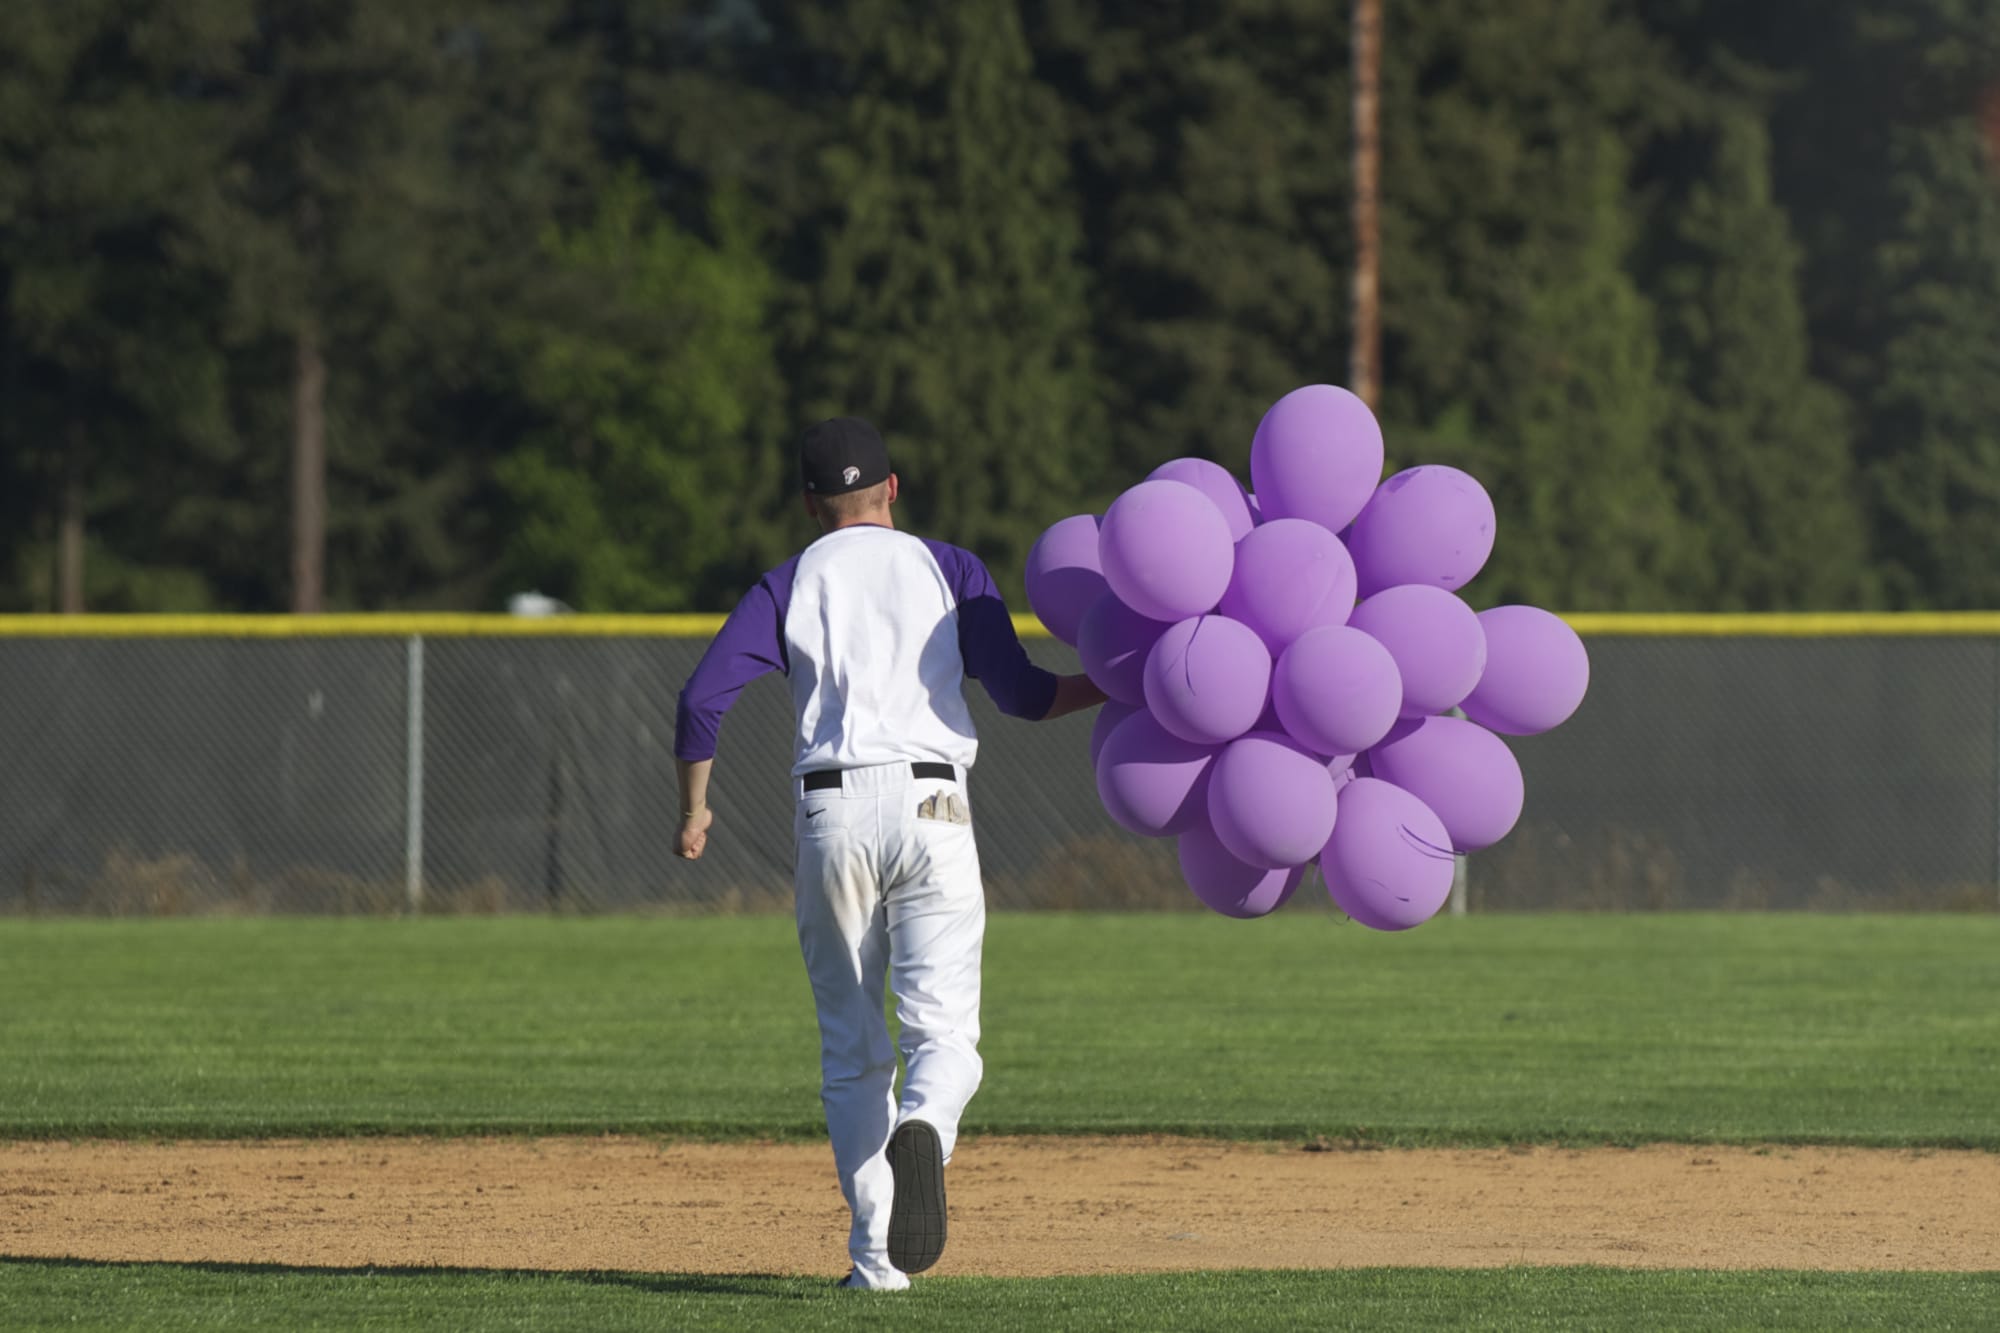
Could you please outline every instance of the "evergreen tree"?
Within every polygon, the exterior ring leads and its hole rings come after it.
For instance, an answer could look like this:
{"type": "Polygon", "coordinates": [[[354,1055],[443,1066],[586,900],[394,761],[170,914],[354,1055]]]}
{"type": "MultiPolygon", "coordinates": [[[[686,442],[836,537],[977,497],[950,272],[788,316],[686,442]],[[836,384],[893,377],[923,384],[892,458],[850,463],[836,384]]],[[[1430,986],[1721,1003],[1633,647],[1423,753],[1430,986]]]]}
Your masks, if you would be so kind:
{"type": "Polygon", "coordinates": [[[1109,490],[1129,485],[1168,457],[1210,457],[1247,478],[1249,445],[1261,415],[1280,395],[1304,383],[1343,381],[1347,354],[1349,112],[1345,24],[1324,5],[1297,0],[1198,8],[1098,1],[1081,5],[1040,0],[1026,5],[1041,75],[1063,98],[1091,269],[1099,278],[1092,312],[1104,397],[1113,408],[1109,490]]]}
{"type": "Polygon", "coordinates": [[[605,160],[639,168],[674,222],[698,234],[709,224],[709,196],[724,191],[789,273],[807,247],[803,224],[821,208],[812,163],[836,130],[826,112],[829,58],[809,45],[805,28],[818,0],[578,0],[560,30],[561,40],[588,54],[593,137],[605,160]]]}
{"type": "Polygon", "coordinates": [[[498,469],[513,514],[503,567],[512,587],[538,589],[588,611],[677,611],[726,606],[761,569],[777,561],[788,535],[769,521],[767,495],[775,478],[791,474],[776,440],[757,431],[758,407],[779,390],[766,322],[773,281],[750,236],[725,199],[714,218],[717,246],[685,234],[659,214],[642,182],[629,173],[612,184],[592,225],[553,240],[549,258],[576,281],[574,297],[597,304],[600,313],[586,325],[530,321],[517,330],[524,395],[542,422],[498,469]]]}
{"type": "Polygon", "coordinates": [[[1804,304],[1814,369],[1850,403],[1870,549],[1891,605],[1960,608],[2000,605],[1993,538],[2000,441],[1993,427],[2000,333],[1990,314],[2000,300],[2000,183],[1978,129],[1979,107],[2000,82],[2000,12],[1987,0],[1776,0],[1754,7],[1714,0],[1671,0],[1666,17],[1680,22],[1684,45],[1708,47],[1714,65],[1769,70],[1775,192],[1801,242],[1804,304]]]}
{"type": "MultiPolygon", "coordinates": [[[[790,546],[807,538],[812,527],[801,511],[790,449],[805,422],[819,350],[812,311],[822,232],[832,212],[817,165],[840,129],[831,96],[834,60],[811,46],[806,28],[817,0],[590,0],[574,5],[560,36],[588,59],[593,150],[606,164],[640,173],[663,223],[672,225],[684,244],[702,243],[718,255],[736,255],[752,236],[763,273],[763,330],[776,362],[777,384],[766,384],[762,366],[743,384],[735,410],[747,414],[726,445],[742,444],[758,462],[724,502],[743,516],[730,549],[701,556],[716,579],[732,566],[745,575],[771,554],[770,542],[790,546]]],[[[699,609],[732,605],[740,587],[699,594],[699,609]]]]}
{"type": "Polygon", "coordinates": [[[1853,461],[1847,412],[1839,395],[1812,375],[1798,280],[1799,259],[1787,218],[1771,196],[1768,136],[1761,118],[1746,106],[1720,111],[1696,152],[1698,175],[1655,210],[1667,235],[1655,279],[1662,321],[1670,422],[1663,441],[1688,528],[1676,583],[1681,603],[1714,610],[1820,610],[1864,606],[1874,597],[1868,545],[1853,461]]]}
{"type": "Polygon", "coordinates": [[[1469,0],[1453,0],[1393,13],[1385,42],[1383,209],[1384,414],[1392,467],[1438,461],[1463,466],[1489,486],[1500,516],[1499,540],[1489,569],[1467,592],[1482,601],[1528,600],[1574,610],[1667,606],[1684,533],[1662,457],[1663,429],[1672,408],[1660,384],[1656,311],[1631,272],[1638,222],[1632,146],[1654,131],[1660,111],[1677,93],[1670,60],[1628,14],[1584,0],[1536,0],[1502,9],[1469,0]]]}
{"type": "Polygon", "coordinates": [[[1880,378],[1870,399],[1876,443],[1867,475],[1877,483],[1884,554],[1900,602],[1977,610],[2000,607],[2000,320],[2000,190],[1990,149],[1966,115],[1952,124],[1909,133],[1902,143],[1907,163],[1896,182],[1904,206],[1897,241],[1878,252],[1892,336],[1883,351],[1880,378]]]}
{"type": "Polygon", "coordinates": [[[209,261],[229,283],[235,396],[257,489],[291,505],[268,505],[261,577],[237,590],[237,601],[260,606],[386,606],[461,601],[478,593],[492,549],[473,499],[487,482],[482,437],[506,426],[505,384],[486,327],[535,297],[534,235],[558,216],[573,161],[588,162],[575,71],[543,41],[556,12],[538,0],[499,8],[464,0],[410,7],[391,0],[265,0],[218,83],[227,108],[223,167],[195,210],[209,261]],[[332,570],[320,570],[320,553],[332,549],[332,570]]]}
{"type": "Polygon", "coordinates": [[[841,129],[819,162],[828,210],[811,290],[809,334],[797,346],[810,385],[802,417],[855,413],[881,424],[907,488],[905,504],[916,526],[980,552],[1004,581],[1016,583],[1028,548],[1046,524],[1074,509],[1105,430],[1089,355],[1088,294],[1056,100],[1035,80],[1013,0],[976,0],[914,12],[889,0],[854,0],[802,18],[807,39],[837,61],[841,86],[828,112],[841,129]]]}
{"type": "Polygon", "coordinates": [[[175,531],[187,514],[170,463],[182,451],[227,445],[221,360],[213,343],[214,291],[184,260],[188,238],[178,208],[212,167],[213,108],[179,89],[203,74],[208,54],[236,16],[227,2],[179,6],[135,22],[130,5],[90,0],[65,5],[33,0],[0,12],[0,374],[4,374],[0,459],[0,571],[11,557],[18,571],[0,590],[0,606],[113,610],[204,606],[212,593],[175,531]]]}
{"type": "Polygon", "coordinates": [[[1609,135],[1575,141],[1568,148],[1582,159],[1565,173],[1572,186],[1588,192],[1589,212],[1572,212],[1566,244],[1537,256],[1545,266],[1529,268],[1517,323],[1505,331],[1502,352],[1512,373],[1500,390],[1493,422],[1470,451],[1493,459],[1473,469],[1490,487],[1503,520],[1496,556],[1474,592],[1485,603],[1525,601],[1583,611],[1665,607],[1684,532],[1666,483],[1659,449],[1670,399],[1661,383],[1654,310],[1625,269],[1632,242],[1622,152],[1609,135]]]}
{"type": "MultiPolygon", "coordinates": [[[[488,606],[525,581],[594,607],[714,606],[809,529],[798,511],[788,443],[815,416],[852,411],[879,419],[897,452],[912,523],[980,550],[1007,582],[1038,531],[1184,453],[1243,469],[1257,416],[1283,391],[1345,374],[1348,306],[1348,33],[1343,14],[1303,0],[1242,0],[1193,8],[1091,0],[972,0],[949,6],[786,0],[22,0],[0,7],[0,608],[286,607],[295,455],[303,458],[304,553],[324,489],[327,606],[488,606]]],[[[1524,0],[1387,6],[1383,111],[1384,420],[1393,464],[1457,462],[1493,489],[1504,525],[1492,569],[1470,593],[1591,607],[1993,606],[2000,588],[2000,144],[1979,133],[1980,108],[2000,106],[2000,14],[1989,0],[1524,0]]]]}

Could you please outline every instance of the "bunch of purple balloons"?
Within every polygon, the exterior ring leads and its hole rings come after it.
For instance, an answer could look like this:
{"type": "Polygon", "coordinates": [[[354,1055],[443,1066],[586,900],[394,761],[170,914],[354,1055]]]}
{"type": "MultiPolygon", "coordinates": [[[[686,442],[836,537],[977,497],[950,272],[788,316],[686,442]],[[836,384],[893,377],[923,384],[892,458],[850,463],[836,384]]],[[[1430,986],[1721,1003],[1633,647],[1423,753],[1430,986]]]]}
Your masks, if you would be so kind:
{"type": "Polygon", "coordinates": [[[1417,466],[1383,480],[1383,435],[1367,405],[1343,388],[1313,384],[1288,393],[1265,414],[1251,446],[1251,492],[1213,461],[1176,458],[1121,495],[1104,514],[1067,517],[1045,530],[1028,559],[1029,603],[1053,635],[1076,648],[1086,673],[1109,695],[1090,740],[1098,790],[1108,815],[1134,834],[1177,837],[1181,873],[1203,904],[1230,917],[1261,917],[1286,902],[1315,862],[1336,904],[1357,922],[1382,930],[1406,929],[1434,916],[1450,895],[1456,855],[1497,843],[1518,821],[1524,797],[1521,768],[1499,734],[1529,735],[1553,728],[1575,712],[1588,684],[1588,659],[1579,637],[1559,617],[1530,606],[1501,606],[1476,614],[1455,592],[1481,570],[1495,543],[1495,508],[1477,480],[1454,467],[1417,466]]]}

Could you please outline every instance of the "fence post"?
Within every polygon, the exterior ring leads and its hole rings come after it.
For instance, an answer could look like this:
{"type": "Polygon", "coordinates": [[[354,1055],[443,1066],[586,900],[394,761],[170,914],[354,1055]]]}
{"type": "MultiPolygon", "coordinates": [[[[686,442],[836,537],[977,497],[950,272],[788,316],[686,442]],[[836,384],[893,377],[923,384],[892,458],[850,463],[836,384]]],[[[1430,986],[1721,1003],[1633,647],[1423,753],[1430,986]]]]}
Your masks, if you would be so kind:
{"type": "Polygon", "coordinates": [[[421,911],[423,899],[424,812],[424,641],[421,635],[413,635],[407,641],[406,678],[406,906],[411,915],[421,911]]]}

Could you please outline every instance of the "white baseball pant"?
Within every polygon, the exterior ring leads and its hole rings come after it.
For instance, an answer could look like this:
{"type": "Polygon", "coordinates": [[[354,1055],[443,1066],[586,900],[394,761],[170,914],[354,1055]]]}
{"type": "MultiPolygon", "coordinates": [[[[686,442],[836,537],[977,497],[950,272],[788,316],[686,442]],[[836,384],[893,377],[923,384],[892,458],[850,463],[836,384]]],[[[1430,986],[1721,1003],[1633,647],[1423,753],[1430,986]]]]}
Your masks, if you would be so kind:
{"type": "Polygon", "coordinates": [[[962,767],[957,782],[915,778],[908,762],[846,770],[840,788],[802,791],[795,818],[797,929],[817,1008],[822,1050],[822,1098],[840,1182],[852,1214],[849,1249],[857,1280],[867,1285],[900,1287],[908,1283],[886,1257],[893,1180],[884,1151],[895,1126],[912,1117],[934,1126],[949,1161],[963,1110],[980,1083],[983,1065],[977,1050],[985,904],[972,827],[945,817],[919,817],[919,807],[930,795],[955,794],[969,817],[962,767]],[[905,1074],[900,1102],[895,1092],[896,1055],[884,1015],[884,980],[895,996],[905,1074]]]}

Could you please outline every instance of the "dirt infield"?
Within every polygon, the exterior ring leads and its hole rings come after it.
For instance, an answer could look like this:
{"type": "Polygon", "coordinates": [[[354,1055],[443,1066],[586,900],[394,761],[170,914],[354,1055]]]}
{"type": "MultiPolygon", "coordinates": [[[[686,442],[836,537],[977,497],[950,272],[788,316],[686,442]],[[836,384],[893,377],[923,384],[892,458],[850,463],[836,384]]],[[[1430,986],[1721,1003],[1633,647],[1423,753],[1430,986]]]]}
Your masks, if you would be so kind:
{"type": "MultiPolygon", "coordinates": [[[[1170,1139],[981,1139],[964,1141],[950,1170],[953,1239],[939,1274],[1050,1275],[1246,1267],[1320,1268],[1371,1265],[1596,1264],[1629,1267],[1979,1270],[2000,1268],[2000,1155],[1947,1151],[1655,1146],[1639,1149],[1336,1151],[1170,1139]]],[[[844,1272],[845,1213],[824,1145],[659,1143],[629,1138],[135,1144],[0,1143],[0,1255],[341,1267],[376,1265],[791,1274],[844,1272]]]]}

